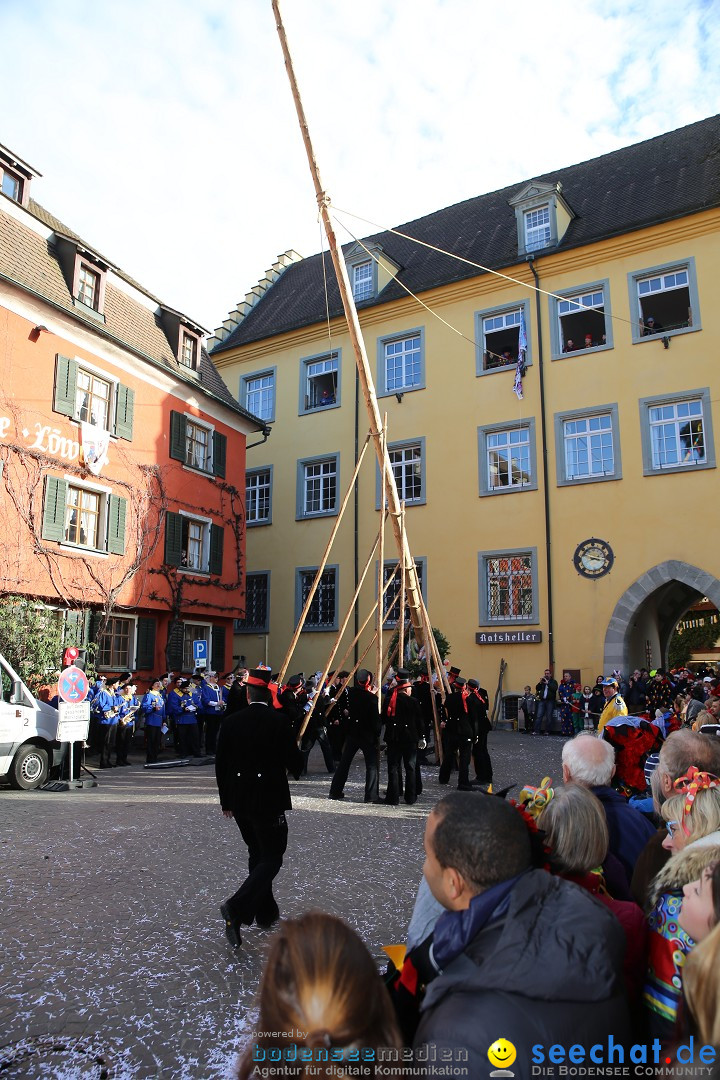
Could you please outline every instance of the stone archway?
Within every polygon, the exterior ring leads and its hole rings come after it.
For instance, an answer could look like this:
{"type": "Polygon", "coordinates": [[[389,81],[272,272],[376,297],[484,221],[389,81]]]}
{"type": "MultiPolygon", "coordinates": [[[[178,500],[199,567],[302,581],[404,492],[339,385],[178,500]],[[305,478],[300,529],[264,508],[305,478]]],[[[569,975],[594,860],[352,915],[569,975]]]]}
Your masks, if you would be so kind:
{"type": "Polygon", "coordinates": [[[678,560],[669,560],[650,569],[628,588],[617,603],[607,628],[604,646],[604,671],[608,672],[617,669],[625,673],[637,666],[646,666],[645,650],[647,641],[651,641],[654,665],[665,665],[670,638],[678,621],[698,598],[707,597],[720,609],[720,580],[702,569],[678,560]]]}

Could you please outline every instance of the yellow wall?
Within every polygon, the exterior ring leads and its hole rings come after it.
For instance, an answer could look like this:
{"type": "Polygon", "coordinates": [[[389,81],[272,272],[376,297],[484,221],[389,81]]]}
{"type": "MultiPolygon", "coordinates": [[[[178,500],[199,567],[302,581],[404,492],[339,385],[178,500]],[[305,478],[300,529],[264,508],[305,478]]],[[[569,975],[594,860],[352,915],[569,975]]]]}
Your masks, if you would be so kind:
{"type": "MultiPolygon", "coordinates": [[[[616,605],[627,589],[655,565],[676,559],[720,577],[717,538],[708,518],[717,502],[717,471],[702,470],[643,476],[638,400],[645,397],[710,386],[716,445],[720,432],[716,401],[719,336],[714,287],[720,273],[719,214],[714,211],[565,253],[537,253],[535,263],[542,289],[557,292],[609,278],[614,348],[551,360],[549,298],[541,297],[555,634],[555,669],[580,668],[585,682],[603,671],[605,635],[616,605]],[[632,345],[628,273],[693,257],[697,273],[701,331],[672,335],[668,350],[657,337],[632,345]],[[610,404],[618,403],[622,479],[557,487],[554,412],[610,404]],[[616,558],[610,574],[590,581],[577,574],[571,560],[577,543],[594,536],[610,542],[616,558]]],[[[410,299],[363,310],[360,317],[371,369],[376,374],[378,336],[424,326],[426,389],[380,398],[380,413],[387,412],[389,442],[426,437],[426,505],[408,508],[406,521],[412,552],[427,559],[427,601],[431,619],[452,643],[451,662],[493,689],[501,656],[508,662],[505,690],[521,690],[526,681],[535,684],[548,660],[548,641],[537,320],[530,268],[524,263],[508,271],[527,287],[487,275],[423,294],[423,301],[464,336],[457,335],[410,299]],[[528,628],[543,631],[542,644],[479,646],[478,551],[537,547],[538,622],[528,628]],[[478,425],[535,418],[538,489],[480,497],[478,481],[478,425]],[[513,395],[511,370],[476,376],[475,312],[527,298],[530,302],[528,333],[533,361],[524,380],[524,401],[513,395]]],[[[241,375],[277,367],[276,417],[268,444],[248,451],[248,469],[274,465],[272,525],[247,529],[247,570],[271,570],[269,660],[279,666],[294,625],[295,567],[318,564],[334,518],[295,522],[297,459],[340,451],[342,495],[354,466],[354,360],[344,325],[337,321],[332,329],[332,348],[342,350],[341,406],[297,416],[301,358],[329,351],[327,329],[323,324],[212,357],[229,386],[237,388],[241,375]]],[[[360,475],[359,560],[361,567],[378,529],[375,456],[370,447],[360,475]]],[[[340,619],[353,591],[353,506],[351,501],[329,562],[340,565],[340,619]]],[[[309,671],[323,667],[334,634],[304,633],[290,669],[309,671]]],[[[253,663],[262,658],[263,640],[243,635],[235,639],[235,650],[253,663]]],[[[361,597],[361,619],[368,610],[375,587],[367,585],[361,597]]],[[[368,429],[367,413],[360,402],[360,441],[368,429]]],[[[393,557],[392,532],[387,530],[386,557],[393,557]]]]}

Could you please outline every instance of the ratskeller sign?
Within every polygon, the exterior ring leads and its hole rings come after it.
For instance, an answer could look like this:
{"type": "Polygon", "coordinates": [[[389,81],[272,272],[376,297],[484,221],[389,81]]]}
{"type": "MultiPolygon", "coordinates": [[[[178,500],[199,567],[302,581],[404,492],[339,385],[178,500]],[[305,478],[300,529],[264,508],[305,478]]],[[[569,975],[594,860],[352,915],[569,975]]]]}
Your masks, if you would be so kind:
{"type": "Polygon", "coordinates": [[[500,631],[482,632],[476,633],[476,643],[479,645],[508,644],[517,644],[542,643],[542,631],[522,630],[515,631],[500,631]]]}

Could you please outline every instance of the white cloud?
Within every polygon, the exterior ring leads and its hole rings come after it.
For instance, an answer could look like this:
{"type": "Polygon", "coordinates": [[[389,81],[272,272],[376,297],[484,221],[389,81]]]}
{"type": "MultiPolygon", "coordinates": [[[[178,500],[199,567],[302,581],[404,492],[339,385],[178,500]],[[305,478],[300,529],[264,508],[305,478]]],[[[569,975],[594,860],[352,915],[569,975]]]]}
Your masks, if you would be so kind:
{"type": "MultiPolygon", "coordinates": [[[[0,93],[16,110],[6,110],[0,140],[45,173],[33,191],[39,201],[162,299],[213,328],[288,246],[310,255],[320,247],[314,195],[268,0],[158,0],[80,9],[59,0],[5,0],[3,15],[4,62],[0,74],[0,93]]],[[[657,0],[650,13],[646,4],[600,0],[558,0],[542,7],[527,0],[489,7],[472,0],[368,0],[362,5],[341,4],[336,0],[284,0],[283,12],[324,183],[336,204],[384,225],[401,223],[450,203],[591,157],[709,115],[720,97],[718,6],[698,0],[657,0]]]]}

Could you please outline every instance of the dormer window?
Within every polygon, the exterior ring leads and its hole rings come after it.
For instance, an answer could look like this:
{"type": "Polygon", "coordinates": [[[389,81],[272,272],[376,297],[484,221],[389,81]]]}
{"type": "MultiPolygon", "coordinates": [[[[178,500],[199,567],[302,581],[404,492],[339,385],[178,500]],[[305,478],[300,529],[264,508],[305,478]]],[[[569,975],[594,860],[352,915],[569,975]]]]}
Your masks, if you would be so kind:
{"type": "Polygon", "coordinates": [[[6,169],[2,169],[2,193],[18,203],[22,203],[22,194],[23,188],[22,179],[11,171],[6,169]]]}
{"type": "Polygon", "coordinates": [[[74,304],[87,312],[91,312],[102,317],[104,308],[106,268],[88,258],[87,252],[76,251],[75,256],[73,291],[74,304]]]}
{"type": "Polygon", "coordinates": [[[77,299],[87,306],[97,311],[99,307],[100,279],[100,274],[94,271],[85,264],[81,263],[78,275],[78,284],[77,299]]]}
{"type": "Polygon", "coordinates": [[[358,303],[376,298],[397,275],[400,267],[387,256],[377,243],[366,242],[365,244],[357,243],[344,252],[346,263],[354,300],[358,303]]]}
{"type": "Polygon", "coordinates": [[[180,336],[181,340],[179,356],[179,361],[182,366],[192,371],[197,371],[198,340],[195,336],[182,329],[180,336]]]}
{"type": "Polygon", "coordinates": [[[562,189],[560,184],[535,181],[524,186],[508,203],[515,210],[518,240],[518,254],[522,256],[556,246],[563,238],[572,220],[575,215],[561,194],[562,189]]]}
{"type": "Polygon", "coordinates": [[[370,298],[373,294],[373,277],[372,262],[369,260],[358,264],[353,267],[353,296],[356,302],[370,298]]]}
{"type": "Polygon", "coordinates": [[[526,211],[524,215],[525,235],[525,250],[531,252],[548,246],[551,240],[550,209],[547,205],[539,208],[526,211]]]}
{"type": "Polygon", "coordinates": [[[31,181],[36,176],[41,175],[31,166],[17,157],[14,153],[0,144],[0,190],[4,196],[23,206],[27,206],[31,181]]]}

